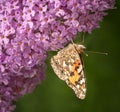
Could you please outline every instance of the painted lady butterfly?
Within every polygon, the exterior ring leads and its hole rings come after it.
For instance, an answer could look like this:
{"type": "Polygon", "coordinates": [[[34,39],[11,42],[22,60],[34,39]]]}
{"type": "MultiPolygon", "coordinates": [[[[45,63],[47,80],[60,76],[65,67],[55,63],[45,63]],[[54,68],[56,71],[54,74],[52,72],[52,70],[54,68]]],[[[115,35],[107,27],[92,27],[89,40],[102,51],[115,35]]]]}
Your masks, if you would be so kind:
{"type": "Polygon", "coordinates": [[[73,44],[75,43],[71,44],[70,44],[66,47],[58,52],[57,55],[53,56],[51,59],[51,65],[53,69],[56,74],[60,79],[65,81],[69,87],[71,87],[74,91],[77,97],[81,99],[84,99],[86,95],[86,80],[84,72],[84,66],[82,58],[82,52],[84,51],[85,47],[85,46],[78,44],[73,44]]]}

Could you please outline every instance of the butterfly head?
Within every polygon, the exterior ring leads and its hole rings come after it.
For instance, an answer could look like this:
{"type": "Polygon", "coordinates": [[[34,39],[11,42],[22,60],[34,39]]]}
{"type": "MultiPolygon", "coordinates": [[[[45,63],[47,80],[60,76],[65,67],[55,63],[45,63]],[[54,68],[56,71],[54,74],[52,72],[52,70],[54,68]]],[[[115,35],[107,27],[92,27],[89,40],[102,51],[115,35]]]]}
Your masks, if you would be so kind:
{"type": "Polygon", "coordinates": [[[80,44],[76,44],[76,46],[75,46],[77,51],[80,53],[81,53],[87,48],[85,46],[80,44]]]}

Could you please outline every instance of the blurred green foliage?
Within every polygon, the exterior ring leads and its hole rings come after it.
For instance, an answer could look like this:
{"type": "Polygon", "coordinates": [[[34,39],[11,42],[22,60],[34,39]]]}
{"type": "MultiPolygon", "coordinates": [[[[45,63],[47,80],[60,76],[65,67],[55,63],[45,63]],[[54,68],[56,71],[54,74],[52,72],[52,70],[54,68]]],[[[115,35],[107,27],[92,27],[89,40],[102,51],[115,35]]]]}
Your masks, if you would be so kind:
{"type": "MultiPolygon", "coordinates": [[[[47,61],[48,66],[47,71],[47,75],[46,80],[43,81],[42,84],[37,87],[34,92],[28,95],[26,95],[17,102],[17,107],[15,111],[16,112],[120,112],[120,70],[119,72],[120,66],[120,13],[120,1],[117,1],[117,9],[111,10],[107,13],[109,13],[104,19],[101,23],[101,27],[100,28],[95,30],[91,35],[87,35],[85,38],[85,45],[87,48],[87,50],[106,52],[110,53],[109,54],[108,56],[97,54],[88,53],[89,57],[83,56],[85,67],[85,71],[87,79],[87,95],[85,100],[79,100],[75,95],[73,91],[67,86],[65,82],[59,79],[58,78],[54,73],[50,65],[50,58],[47,61]]],[[[52,52],[51,52],[49,56],[50,57],[54,54],[57,54],[52,52]]],[[[80,41],[80,39],[76,41],[80,41]]]]}

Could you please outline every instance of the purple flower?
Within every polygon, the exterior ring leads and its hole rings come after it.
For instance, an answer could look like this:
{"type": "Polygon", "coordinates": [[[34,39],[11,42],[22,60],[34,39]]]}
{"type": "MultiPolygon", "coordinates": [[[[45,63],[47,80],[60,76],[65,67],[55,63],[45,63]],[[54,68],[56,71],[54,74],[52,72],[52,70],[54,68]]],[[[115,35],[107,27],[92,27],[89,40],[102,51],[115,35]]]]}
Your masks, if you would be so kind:
{"type": "Polygon", "coordinates": [[[45,78],[46,66],[45,60],[47,59],[47,52],[51,50],[57,50],[64,47],[64,45],[68,43],[72,39],[76,38],[78,32],[86,32],[91,33],[95,29],[100,27],[99,23],[103,18],[106,14],[106,10],[114,8],[115,0],[1,0],[0,3],[0,112],[12,112],[15,108],[12,101],[15,101],[22,96],[29,93],[33,91],[38,84],[45,78]]]}

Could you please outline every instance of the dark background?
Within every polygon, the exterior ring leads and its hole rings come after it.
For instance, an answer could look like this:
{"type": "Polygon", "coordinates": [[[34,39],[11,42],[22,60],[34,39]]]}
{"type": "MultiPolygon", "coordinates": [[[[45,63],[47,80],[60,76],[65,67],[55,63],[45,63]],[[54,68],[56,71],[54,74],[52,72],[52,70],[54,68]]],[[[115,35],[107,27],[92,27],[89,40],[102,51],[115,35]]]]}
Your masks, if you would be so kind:
{"type": "MultiPolygon", "coordinates": [[[[88,53],[89,57],[83,56],[85,67],[85,71],[87,79],[87,95],[85,100],[80,100],[76,97],[74,93],[66,84],[66,83],[59,79],[54,73],[50,65],[50,58],[46,61],[48,65],[47,71],[47,75],[46,80],[43,81],[42,84],[37,87],[34,92],[28,95],[26,95],[17,102],[17,107],[15,111],[16,112],[120,112],[120,21],[120,1],[118,1],[116,7],[117,5],[117,9],[112,10],[108,11],[109,14],[107,15],[101,23],[101,27],[100,28],[95,30],[91,35],[87,35],[85,38],[85,45],[87,48],[87,50],[98,51],[107,52],[110,54],[107,56],[98,54],[88,53]]],[[[53,53],[50,53],[50,56],[51,57],[53,53]]],[[[79,40],[80,42],[80,37],[79,40]]]]}

